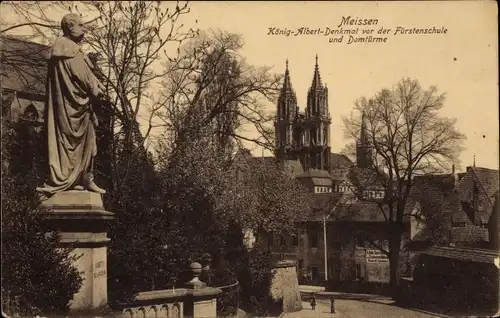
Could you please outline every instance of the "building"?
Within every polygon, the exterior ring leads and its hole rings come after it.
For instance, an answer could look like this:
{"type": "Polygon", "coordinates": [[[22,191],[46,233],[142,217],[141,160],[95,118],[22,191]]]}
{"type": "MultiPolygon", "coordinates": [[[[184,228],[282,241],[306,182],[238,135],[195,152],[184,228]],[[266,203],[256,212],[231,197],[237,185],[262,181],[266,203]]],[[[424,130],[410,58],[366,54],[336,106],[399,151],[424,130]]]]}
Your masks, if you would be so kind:
{"type": "Polygon", "coordinates": [[[419,214],[422,221],[412,217],[411,226],[411,238],[413,247],[417,249],[425,248],[433,245],[475,248],[490,248],[495,249],[498,243],[498,202],[495,208],[495,201],[498,196],[499,186],[499,170],[475,167],[466,167],[467,172],[437,176],[416,177],[407,206],[408,212],[414,215],[419,214]]]}
{"type": "Polygon", "coordinates": [[[45,100],[45,91],[47,71],[47,63],[50,56],[50,47],[14,37],[1,35],[0,38],[0,56],[2,67],[0,71],[0,87],[2,107],[2,120],[7,120],[11,122],[17,122],[21,120],[26,120],[38,125],[43,123],[43,115],[45,100]]]}
{"type": "MultiPolygon", "coordinates": [[[[321,79],[317,56],[311,84],[308,90],[305,111],[301,112],[293,86],[288,61],[286,63],[285,74],[277,105],[275,126],[276,130],[276,156],[259,158],[259,163],[278,164],[288,171],[311,191],[314,197],[313,211],[304,211],[311,214],[301,234],[280,235],[269,233],[261,235],[259,241],[269,247],[277,259],[296,259],[302,282],[319,283],[325,280],[342,281],[389,282],[389,259],[381,250],[387,250],[388,244],[387,239],[388,225],[379,204],[385,198],[384,174],[374,172],[372,151],[369,146],[364,114],[361,114],[361,127],[356,150],[355,163],[344,155],[331,152],[330,137],[331,119],[328,102],[328,89],[321,79]]],[[[412,189],[407,203],[403,231],[403,246],[400,259],[400,274],[411,275],[413,253],[434,245],[483,248],[498,245],[498,219],[493,206],[498,195],[498,170],[468,167],[466,173],[423,176],[414,176],[412,189]]],[[[256,161],[248,151],[240,151],[236,157],[248,162],[256,161]]]]}
{"type": "Polygon", "coordinates": [[[330,130],[331,119],[328,107],[328,89],[321,81],[317,55],[316,60],[312,83],[307,95],[307,105],[304,113],[300,112],[297,102],[296,94],[292,87],[291,79],[287,60],[283,86],[280,93],[278,101],[275,126],[276,136],[276,158],[282,162],[288,160],[299,160],[305,172],[310,169],[330,171],[331,167],[330,130]]]}
{"type": "Polygon", "coordinates": [[[499,306],[499,283],[498,260],[498,251],[484,249],[443,246],[435,246],[422,251],[419,255],[413,277],[413,281],[402,289],[400,297],[411,306],[443,313],[449,316],[468,316],[472,315],[481,317],[496,316],[499,306]]]}
{"type": "Polygon", "coordinates": [[[494,224],[491,221],[494,209],[495,197],[499,190],[499,171],[497,170],[472,166],[473,167],[467,167],[466,172],[458,175],[459,181],[457,185],[457,192],[459,196],[460,205],[462,209],[458,209],[457,213],[453,215],[452,224],[453,238],[452,243],[463,245],[467,242],[477,247],[488,247],[489,235],[489,226],[494,224]]]}
{"type": "Polygon", "coordinates": [[[327,85],[322,83],[317,56],[311,84],[307,94],[307,103],[304,113],[300,111],[292,84],[289,66],[287,60],[283,85],[278,99],[275,124],[276,138],[276,151],[274,157],[253,158],[248,150],[240,150],[235,157],[236,169],[240,173],[245,170],[244,162],[267,162],[267,164],[278,164],[289,172],[311,191],[314,197],[313,211],[303,211],[310,214],[309,220],[303,226],[304,232],[281,235],[271,233],[261,234],[258,241],[271,249],[276,259],[292,259],[297,261],[298,271],[302,283],[320,284],[327,279],[331,281],[346,281],[389,282],[389,261],[386,255],[380,251],[379,247],[387,248],[387,223],[382,212],[377,204],[385,198],[385,190],[378,175],[373,172],[371,150],[368,146],[366,128],[363,115],[361,134],[356,149],[356,164],[344,155],[331,152],[330,137],[331,118],[329,110],[327,85]]]}
{"type": "MultiPolygon", "coordinates": [[[[47,61],[50,53],[49,47],[14,37],[0,35],[0,58],[2,67],[0,69],[0,91],[2,130],[2,135],[15,131],[25,137],[29,136],[29,138],[39,137],[43,122],[43,116],[45,100],[45,86],[47,71],[47,61]]],[[[10,163],[8,159],[2,161],[3,167],[8,168],[10,163]]],[[[39,143],[35,139],[34,144],[39,143]]]]}

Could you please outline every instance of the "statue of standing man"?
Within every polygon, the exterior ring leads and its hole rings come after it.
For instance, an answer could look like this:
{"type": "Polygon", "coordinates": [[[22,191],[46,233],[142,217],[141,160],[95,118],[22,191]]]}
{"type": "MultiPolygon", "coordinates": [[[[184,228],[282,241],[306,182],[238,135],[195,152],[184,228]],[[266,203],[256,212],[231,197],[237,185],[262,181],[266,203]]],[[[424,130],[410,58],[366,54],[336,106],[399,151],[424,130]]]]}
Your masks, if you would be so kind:
{"type": "Polygon", "coordinates": [[[97,152],[95,126],[99,123],[92,107],[102,102],[104,95],[104,87],[92,72],[92,64],[85,54],[81,50],[80,43],[84,37],[85,29],[81,16],[71,13],[62,18],[61,25],[63,32],[63,36],[58,38],[53,45],[48,67],[45,116],[45,120],[48,144],[49,177],[43,187],[36,190],[49,195],[68,190],[86,190],[102,194],[106,192],[95,184],[93,179],[93,162],[97,152]]]}

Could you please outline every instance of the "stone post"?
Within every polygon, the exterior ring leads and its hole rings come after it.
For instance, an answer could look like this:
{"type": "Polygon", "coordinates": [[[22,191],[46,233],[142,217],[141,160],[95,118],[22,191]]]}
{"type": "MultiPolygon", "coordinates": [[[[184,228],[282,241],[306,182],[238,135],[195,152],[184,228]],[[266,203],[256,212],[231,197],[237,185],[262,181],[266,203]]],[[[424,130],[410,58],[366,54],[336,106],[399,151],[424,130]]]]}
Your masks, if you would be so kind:
{"type": "Polygon", "coordinates": [[[75,265],[82,275],[83,284],[79,292],[75,295],[70,304],[71,311],[91,311],[107,307],[107,246],[110,240],[107,236],[107,223],[114,218],[114,214],[104,210],[101,194],[85,191],[72,190],[57,193],[43,202],[42,206],[48,208],[47,219],[48,231],[60,231],[61,237],[61,248],[74,248],[73,254],[80,256],[76,261],[75,265]]]}
{"type": "Polygon", "coordinates": [[[271,294],[273,301],[278,302],[282,301],[282,312],[294,312],[302,309],[302,305],[296,269],[296,262],[292,260],[283,260],[276,263],[273,269],[273,277],[271,287],[271,294]]]}
{"type": "Polygon", "coordinates": [[[217,295],[223,292],[217,288],[209,287],[203,282],[199,280],[202,269],[201,263],[193,262],[189,268],[192,274],[192,278],[189,282],[185,283],[183,287],[187,289],[187,297],[184,306],[184,315],[187,317],[192,317],[196,318],[201,317],[217,317],[217,295]]]}

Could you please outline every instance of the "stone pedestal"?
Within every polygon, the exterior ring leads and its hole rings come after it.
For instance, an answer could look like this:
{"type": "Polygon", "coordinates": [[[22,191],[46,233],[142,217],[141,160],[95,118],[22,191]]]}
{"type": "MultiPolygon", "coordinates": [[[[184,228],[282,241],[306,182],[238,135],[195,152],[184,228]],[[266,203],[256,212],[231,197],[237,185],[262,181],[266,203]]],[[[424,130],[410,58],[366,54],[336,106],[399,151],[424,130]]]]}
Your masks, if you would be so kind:
{"type": "Polygon", "coordinates": [[[73,253],[79,257],[75,264],[83,279],[83,284],[80,290],[74,297],[70,305],[72,311],[87,311],[107,307],[107,245],[110,240],[107,236],[107,223],[114,218],[114,213],[104,211],[101,194],[85,191],[67,191],[55,194],[41,204],[50,210],[47,215],[47,225],[49,231],[58,230],[61,234],[61,247],[74,248],[73,253]]]}

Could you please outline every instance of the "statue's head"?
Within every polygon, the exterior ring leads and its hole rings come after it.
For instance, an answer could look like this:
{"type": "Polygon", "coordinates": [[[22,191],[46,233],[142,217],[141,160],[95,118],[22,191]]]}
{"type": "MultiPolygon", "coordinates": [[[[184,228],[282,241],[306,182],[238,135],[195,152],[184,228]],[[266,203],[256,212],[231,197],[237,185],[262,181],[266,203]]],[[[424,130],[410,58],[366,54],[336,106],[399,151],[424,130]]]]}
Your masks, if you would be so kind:
{"type": "Polygon", "coordinates": [[[77,43],[81,42],[84,37],[85,29],[83,22],[80,16],[74,13],[69,13],[64,16],[61,21],[61,27],[63,31],[64,36],[69,38],[77,43]]]}

